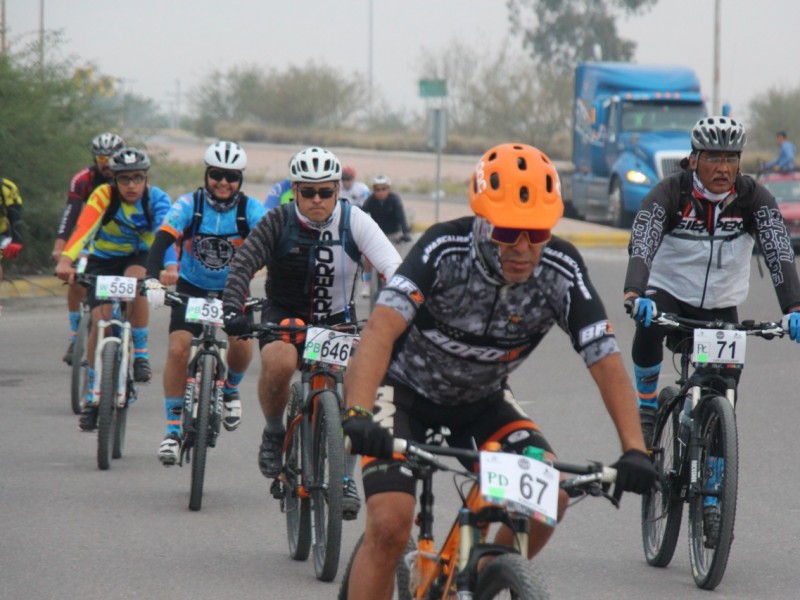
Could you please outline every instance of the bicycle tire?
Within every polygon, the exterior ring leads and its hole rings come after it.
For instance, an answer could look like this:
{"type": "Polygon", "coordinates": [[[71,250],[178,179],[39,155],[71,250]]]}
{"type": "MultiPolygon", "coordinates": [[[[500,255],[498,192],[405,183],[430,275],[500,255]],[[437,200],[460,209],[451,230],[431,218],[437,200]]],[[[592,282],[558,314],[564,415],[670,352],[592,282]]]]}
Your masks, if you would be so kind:
{"type": "MultiPolygon", "coordinates": [[[[405,562],[404,558],[407,553],[416,551],[417,547],[412,538],[407,543],[405,551],[398,561],[396,568],[396,596],[398,600],[413,600],[414,596],[409,587],[410,585],[411,574],[405,562]]],[[[338,600],[347,600],[349,591],[349,579],[355,557],[363,541],[363,532],[359,537],[355,545],[345,568],[338,594],[338,600]]]]}
{"type": "Polygon", "coordinates": [[[548,600],[550,595],[540,570],[530,561],[521,555],[509,553],[498,556],[490,562],[478,573],[475,592],[473,600],[489,600],[497,597],[502,592],[510,592],[512,597],[527,600],[548,600]]]}
{"type": "Polygon", "coordinates": [[[342,508],[344,472],[344,447],[341,420],[340,400],[337,394],[328,389],[318,394],[313,416],[311,450],[311,464],[313,471],[313,485],[311,491],[311,510],[313,521],[314,534],[312,544],[316,578],[321,581],[332,581],[337,574],[341,547],[342,523],[342,508]]]}
{"type": "Polygon", "coordinates": [[[126,428],[128,405],[121,408],[117,407],[115,410],[114,429],[113,445],[112,450],[112,458],[117,459],[121,458],[123,454],[126,428]]]}
{"type": "Polygon", "coordinates": [[[216,371],[215,358],[210,353],[202,356],[201,364],[202,373],[197,373],[199,392],[196,417],[194,417],[194,444],[192,449],[191,466],[191,483],[189,507],[193,512],[201,510],[208,447],[211,404],[211,399],[214,392],[214,379],[216,371]]]}
{"type": "Polygon", "coordinates": [[[678,541],[683,509],[683,501],[680,497],[681,482],[678,478],[680,451],[678,436],[679,419],[682,408],[682,398],[675,400],[679,392],[678,388],[670,386],[661,390],[658,399],[660,410],[653,448],[653,457],[657,470],[661,476],[661,490],[654,490],[642,495],[642,538],[645,557],[648,564],[657,567],[666,567],[672,560],[678,541]]]}
{"type": "MultiPolygon", "coordinates": [[[[286,449],[284,473],[285,479],[283,487],[284,493],[282,500],[282,508],[286,518],[288,544],[290,557],[295,560],[304,561],[309,557],[311,545],[311,502],[309,497],[301,498],[298,492],[299,481],[302,473],[301,437],[300,429],[297,428],[287,435],[291,435],[286,449]]],[[[300,412],[302,404],[302,388],[300,382],[294,382],[291,386],[290,401],[287,414],[287,425],[291,424],[295,418],[300,412]]]]}
{"type": "Polygon", "coordinates": [[[99,470],[106,470],[110,468],[115,426],[115,401],[119,370],[119,342],[111,340],[103,346],[101,358],[102,366],[102,374],[100,384],[100,396],[98,400],[97,441],[97,461],[99,470]]]}
{"type": "Polygon", "coordinates": [[[702,589],[713,590],[721,581],[726,568],[733,539],[738,487],[738,452],[737,431],[734,411],[729,401],[721,396],[714,396],[704,400],[701,415],[701,435],[699,461],[701,475],[698,485],[702,487],[708,470],[706,460],[710,454],[724,460],[724,468],[717,498],[720,515],[718,540],[715,548],[706,548],[704,544],[706,534],[703,517],[704,495],[699,488],[689,500],[689,531],[690,563],[695,584],[702,589]]]}
{"type": "Polygon", "coordinates": [[[77,329],[72,353],[71,366],[71,407],[74,414],[79,415],[84,405],[88,386],[87,368],[88,368],[86,353],[86,343],[91,320],[91,313],[87,311],[82,313],[77,329]]]}

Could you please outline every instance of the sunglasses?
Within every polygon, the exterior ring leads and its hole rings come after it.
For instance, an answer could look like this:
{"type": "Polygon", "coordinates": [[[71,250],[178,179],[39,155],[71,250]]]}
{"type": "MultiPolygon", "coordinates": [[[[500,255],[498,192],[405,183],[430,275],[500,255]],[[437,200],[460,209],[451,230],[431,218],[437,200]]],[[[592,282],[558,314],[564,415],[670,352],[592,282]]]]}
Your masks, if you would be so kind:
{"type": "Polygon", "coordinates": [[[318,195],[322,199],[329,199],[333,197],[336,191],[335,188],[322,188],[300,187],[299,192],[302,197],[306,199],[312,199],[318,195]]]}
{"type": "Polygon", "coordinates": [[[213,180],[218,182],[224,180],[230,183],[239,183],[242,179],[242,173],[238,171],[229,171],[214,169],[208,170],[208,176],[213,180]]]}
{"type": "Polygon", "coordinates": [[[118,185],[125,186],[131,185],[133,184],[137,185],[142,183],[146,180],[146,176],[141,174],[137,174],[132,176],[121,175],[116,177],[115,179],[118,185]]]}
{"type": "Polygon", "coordinates": [[[390,189],[387,187],[374,187],[373,190],[375,192],[380,192],[387,191],[390,189]]]}
{"type": "Polygon", "coordinates": [[[548,229],[524,229],[514,228],[494,227],[491,234],[490,239],[494,242],[501,245],[514,246],[519,242],[520,237],[524,234],[526,235],[530,244],[535,245],[546,243],[551,239],[551,231],[548,229]]]}
{"type": "Polygon", "coordinates": [[[98,166],[105,166],[109,165],[111,157],[110,156],[102,155],[97,155],[96,157],[95,155],[95,160],[98,166]]]}

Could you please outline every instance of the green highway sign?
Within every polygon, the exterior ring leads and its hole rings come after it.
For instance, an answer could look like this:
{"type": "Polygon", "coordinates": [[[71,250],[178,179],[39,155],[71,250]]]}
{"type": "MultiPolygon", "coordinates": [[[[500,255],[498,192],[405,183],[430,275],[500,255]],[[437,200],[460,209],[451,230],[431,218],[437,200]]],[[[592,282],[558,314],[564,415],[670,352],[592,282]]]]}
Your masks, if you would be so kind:
{"type": "Polygon", "coordinates": [[[447,81],[442,79],[424,79],[419,81],[420,97],[447,97],[447,81]]]}

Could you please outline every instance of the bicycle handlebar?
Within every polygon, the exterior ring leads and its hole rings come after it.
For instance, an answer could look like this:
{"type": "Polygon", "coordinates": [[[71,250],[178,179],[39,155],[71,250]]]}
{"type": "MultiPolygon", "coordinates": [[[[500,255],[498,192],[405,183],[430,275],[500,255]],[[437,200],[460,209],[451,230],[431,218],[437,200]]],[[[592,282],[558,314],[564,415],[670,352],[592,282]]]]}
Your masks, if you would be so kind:
{"type": "Polygon", "coordinates": [[[718,319],[707,321],[688,318],[665,312],[657,312],[652,319],[653,324],[671,328],[677,328],[690,330],[699,329],[721,329],[741,331],[748,335],[752,335],[769,339],[776,337],[782,337],[788,333],[788,329],[783,322],[758,322],[751,320],[746,320],[739,323],[729,322],[718,319]]]}
{"type": "Polygon", "coordinates": [[[321,328],[344,333],[358,334],[366,322],[364,319],[359,321],[348,322],[337,324],[301,324],[259,323],[251,325],[251,332],[239,337],[241,338],[256,337],[265,337],[277,339],[285,338],[289,338],[298,334],[304,333],[313,328],[321,328]]]}
{"type": "MultiPolygon", "coordinates": [[[[197,297],[208,299],[208,296],[197,296],[175,291],[165,290],[165,304],[170,305],[182,305],[186,304],[186,301],[192,298],[197,297]]],[[[254,297],[246,299],[244,304],[245,312],[251,312],[258,309],[264,301],[264,298],[254,297]]],[[[221,300],[221,297],[215,298],[221,300]]]]}

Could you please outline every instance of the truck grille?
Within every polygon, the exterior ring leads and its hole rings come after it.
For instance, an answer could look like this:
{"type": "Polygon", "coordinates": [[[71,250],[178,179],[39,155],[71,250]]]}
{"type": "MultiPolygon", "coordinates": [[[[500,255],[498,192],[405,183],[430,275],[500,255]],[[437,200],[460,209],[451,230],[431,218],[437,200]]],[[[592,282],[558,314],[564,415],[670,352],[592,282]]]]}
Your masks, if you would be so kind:
{"type": "Polygon", "coordinates": [[[656,152],[654,156],[654,163],[656,168],[658,179],[661,180],[670,175],[680,170],[680,163],[682,159],[686,157],[688,153],[680,151],[666,151],[656,152]]]}
{"type": "Polygon", "coordinates": [[[662,171],[659,174],[660,178],[662,179],[667,176],[680,170],[680,164],[681,158],[666,158],[661,160],[660,166],[662,171]]]}

